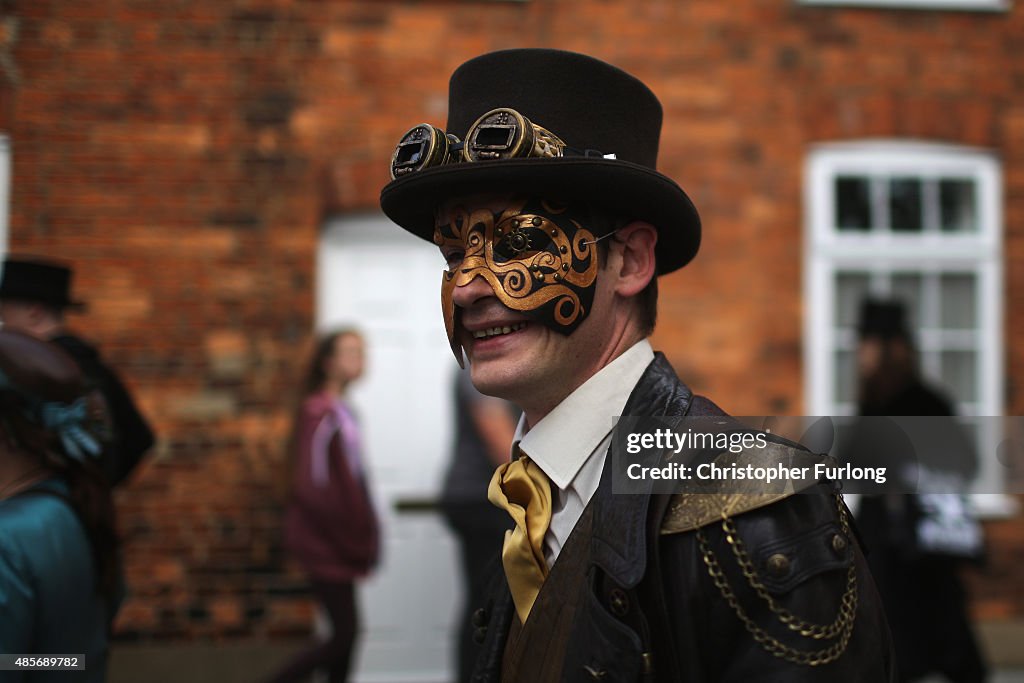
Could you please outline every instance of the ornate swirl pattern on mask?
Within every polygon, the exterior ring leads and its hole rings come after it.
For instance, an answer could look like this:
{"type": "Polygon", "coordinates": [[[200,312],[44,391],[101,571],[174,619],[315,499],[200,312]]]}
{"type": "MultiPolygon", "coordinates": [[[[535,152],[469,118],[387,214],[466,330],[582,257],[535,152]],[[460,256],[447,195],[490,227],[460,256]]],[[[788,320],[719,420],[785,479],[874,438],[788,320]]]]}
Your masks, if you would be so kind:
{"type": "Polygon", "coordinates": [[[457,206],[448,213],[448,221],[435,226],[434,240],[441,248],[462,253],[461,260],[444,273],[442,280],[442,307],[449,339],[457,358],[461,358],[461,347],[455,336],[455,312],[452,297],[455,287],[466,285],[478,276],[485,280],[501,303],[510,309],[524,314],[562,334],[571,334],[588,315],[593,299],[598,266],[594,236],[583,224],[574,208],[536,200],[515,202],[503,211],[495,212],[488,208],[471,210],[457,206]]]}

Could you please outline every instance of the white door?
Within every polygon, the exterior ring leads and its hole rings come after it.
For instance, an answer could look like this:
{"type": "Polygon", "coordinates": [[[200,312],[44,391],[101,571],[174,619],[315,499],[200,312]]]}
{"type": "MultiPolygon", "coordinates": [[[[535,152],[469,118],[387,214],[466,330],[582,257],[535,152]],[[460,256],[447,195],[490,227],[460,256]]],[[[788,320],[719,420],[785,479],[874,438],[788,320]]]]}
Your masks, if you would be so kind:
{"type": "Polygon", "coordinates": [[[456,364],[447,342],[440,310],[440,286],[443,261],[436,247],[402,231],[380,214],[334,219],[326,225],[320,240],[317,289],[317,330],[324,331],[341,325],[355,325],[366,335],[368,371],[351,393],[363,425],[366,454],[383,527],[383,557],[379,572],[361,587],[360,595],[363,629],[358,651],[356,679],[360,681],[446,681],[451,679],[452,627],[459,600],[456,546],[438,513],[428,508],[437,498],[451,443],[452,377],[456,364]]]}

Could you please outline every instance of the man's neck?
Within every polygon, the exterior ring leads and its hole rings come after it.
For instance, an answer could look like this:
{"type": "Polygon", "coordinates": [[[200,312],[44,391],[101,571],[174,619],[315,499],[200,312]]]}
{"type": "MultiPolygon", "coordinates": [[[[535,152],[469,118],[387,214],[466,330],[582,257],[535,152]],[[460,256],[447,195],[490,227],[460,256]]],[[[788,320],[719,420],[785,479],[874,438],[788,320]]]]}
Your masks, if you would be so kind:
{"type": "Polygon", "coordinates": [[[576,383],[559,387],[560,391],[543,400],[539,400],[531,405],[521,404],[527,427],[531,428],[558,406],[563,401],[591,378],[613,362],[636,344],[646,338],[642,335],[636,334],[620,336],[614,344],[609,345],[604,353],[600,356],[591,373],[579,379],[576,383]]]}

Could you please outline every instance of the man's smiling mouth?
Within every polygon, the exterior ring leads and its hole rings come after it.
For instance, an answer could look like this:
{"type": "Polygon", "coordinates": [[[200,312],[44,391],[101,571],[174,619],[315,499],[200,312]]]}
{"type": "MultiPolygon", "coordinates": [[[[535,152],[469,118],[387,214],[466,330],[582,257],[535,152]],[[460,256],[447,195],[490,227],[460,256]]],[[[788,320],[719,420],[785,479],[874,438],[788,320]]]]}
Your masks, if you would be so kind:
{"type": "Polygon", "coordinates": [[[519,322],[509,326],[498,326],[472,332],[473,339],[482,339],[509,334],[520,330],[526,327],[528,323],[524,322],[519,322]]]}

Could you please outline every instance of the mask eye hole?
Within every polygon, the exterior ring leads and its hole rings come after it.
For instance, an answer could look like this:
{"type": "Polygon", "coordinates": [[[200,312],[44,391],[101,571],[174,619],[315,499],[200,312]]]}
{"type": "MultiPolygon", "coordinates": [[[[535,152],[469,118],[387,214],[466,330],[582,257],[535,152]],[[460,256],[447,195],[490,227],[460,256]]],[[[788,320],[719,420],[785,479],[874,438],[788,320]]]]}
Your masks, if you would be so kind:
{"type": "Polygon", "coordinates": [[[464,253],[460,250],[458,251],[452,251],[442,254],[445,260],[446,271],[453,272],[460,265],[464,257],[464,253]]]}
{"type": "Polygon", "coordinates": [[[513,260],[525,258],[545,249],[551,242],[550,236],[542,230],[527,226],[517,227],[506,233],[494,244],[494,256],[503,260],[513,260]]]}
{"type": "Polygon", "coordinates": [[[516,230],[508,235],[503,242],[507,247],[510,252],[518,255],[529,249],[531,245],[530,237],[524,230],[516,230]]]}

